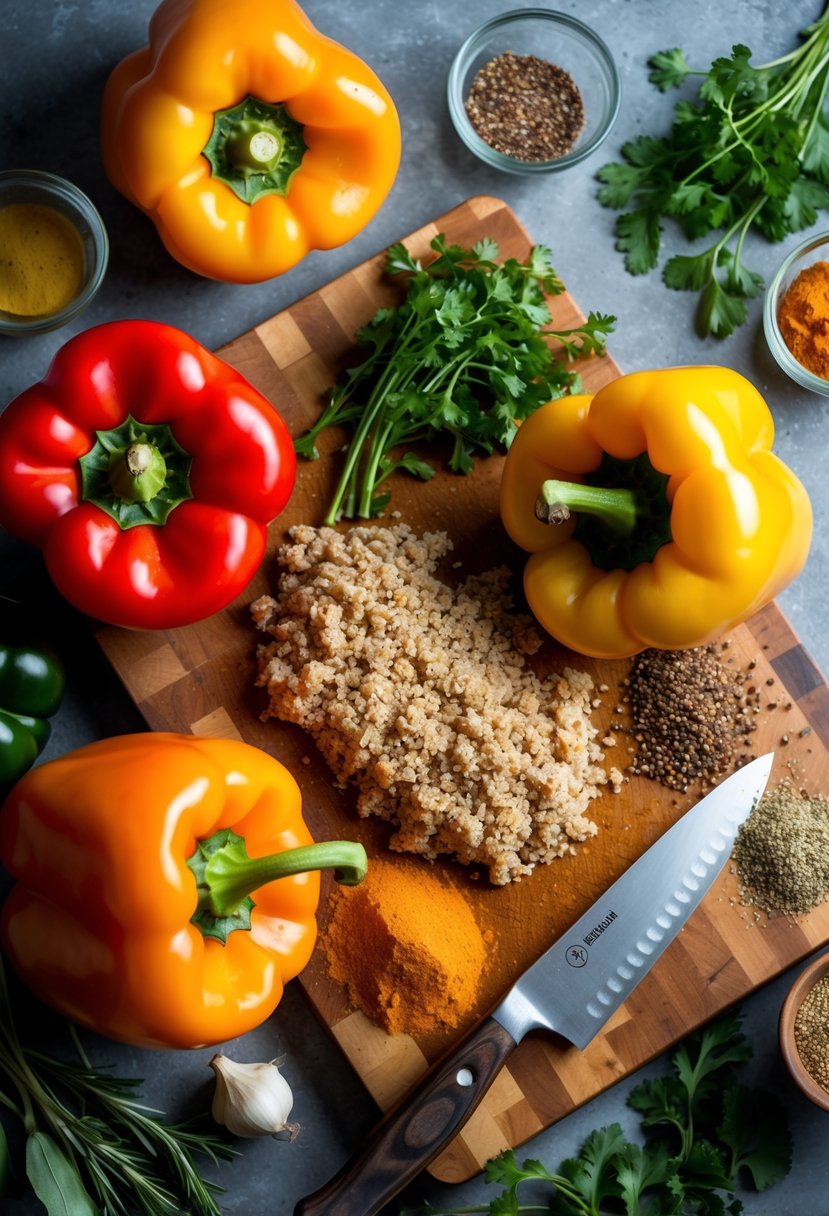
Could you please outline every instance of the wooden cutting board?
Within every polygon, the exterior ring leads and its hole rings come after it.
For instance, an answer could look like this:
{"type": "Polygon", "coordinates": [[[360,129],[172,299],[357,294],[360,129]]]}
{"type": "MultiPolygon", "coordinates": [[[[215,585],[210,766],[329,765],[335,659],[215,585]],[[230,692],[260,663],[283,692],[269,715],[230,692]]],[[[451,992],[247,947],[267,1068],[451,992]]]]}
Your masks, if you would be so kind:
{"type": "MultiPolygon", "coordinates": [[[[799,922],[758,917],[738,903],[736,878],[726,871],[681,934],[605,1029],[583,1053],[553,1036],[533,1035],[521,1044],[470,1122],[430,1169],[444,1181],[463,1181],[503,1148],[521,1144],[829,940],[829,905],[799,922]]],[[[229,609],[200,624],[169,632],[143,633],[100,627],[98,640],[151,728],[241,738],[276,754],[298,777],[309,824],[316,837],[362,839],[370,855],[388,855],[385,826],[356,819],[353,797],[338,791],[310,740],[292,725],[261,721],[266,695],[254,686],[256,645],[264,639],[251,624],[249,604],[275,580],[274,552],[293,523],[320,524],[339,465],[336,437],[329,436],[327,452],[318,462],[300,462],[296,489],[288,508],[271,530],[269,555],[251,586],[229,609]]],[[[641,777],[632,777],[617,795],[607,791],[590,810],[601,831],[575,857],[563,859],[508,887],[492,888],[450,862],[437,863],[444,877],[464,890],[483,928],[492,930],[491,960],[472,1022],[489,1009],[532,961],[700,795],[698,789],[681,796],[641,777]]],[[[324,396],[353,352],[355,330],[381,305],[399,297],[382,272],[382,253],[246,333],[218,351],[275,403],[296,436],[316,417],[324,396]]],[[[732,634],[721,658],[763,692],[750,752],[777,750],[772,786],[787,774],[811,793],[829,790],[829,688],[777,608],[773,604],[732,634]]],[[[417,531],[448,530],[464,575],[506,562],[519,573],[524,561],[503,534],[496,505],[502,458],[493,456],[465,479],[442,472],[426,485],[404,477],[393,483],[393,508],[417,531]]],[[[421,1039],[387,1035],[348,1007],[343,992],[329,981],[319,950],[299,981],[382,1109],[390,1107],[464,1028],[450,1035],[436,1032],[421,1039]]],[[[486,235],[498,241],[502,255],[524,258],[532,242],[512,212],[497,198],[478,196],[404,239],[415,256],[428,256],[430,240],[441,231],[453,242],[471,243],[486,235]]],[[[630,666],[627,662],[590,662],[549,644],[541,659],[553,669],[568,664],[590,671],[603,692],[595,721],[606,728],[630,666]]],[[[610,357],[586,361],[581,368],[585,388],[593,391],[620,373],[610,357]]],[[[569,327],[582,315],[566,293],[550,301],[556,328],[569,327]]],[[[620,733],[606,760],[624,770],[630,762],[630,738],[620,733]]],[[[602,310],[601,282],[596,282],[586,305],[602,310]]],[[[319,913],[325,922],[327,884],[319,913]]]]}

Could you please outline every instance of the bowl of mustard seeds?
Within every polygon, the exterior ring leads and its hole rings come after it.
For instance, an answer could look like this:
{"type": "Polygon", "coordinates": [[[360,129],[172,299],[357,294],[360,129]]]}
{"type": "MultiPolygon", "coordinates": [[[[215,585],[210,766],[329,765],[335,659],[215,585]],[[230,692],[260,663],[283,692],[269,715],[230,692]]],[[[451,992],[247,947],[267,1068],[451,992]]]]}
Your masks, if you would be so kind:
{"type": "Polygon", "coordinates": [[[586,159],[608,136],[618,113],[621,95],[620,80],[613,56],[604,41],[583,22],[567,14],[540,8],[522,8],[502,13],[473,31],[462,44],[451,66],[447,87],[448,108],[455,129],[466,147],[487,165],[509,172],[526,175],[561,171],[586,159]]]}
{"type": "Polygon", "coordinates": [[[829,1111],[829,953],[824,953],[813,960],[795,979],[782,1006],[779,1021],[779,1040],[781,1053],[792,1078],[804,1095],[813,1103],[824,1110],[829,1111]]]}
{"type": "Polygon", "coordinates": [[[0,334],[22,336],[52,331],[74,319],[90,304],[103,280],[108,262],[109,242],[103,222],[93,203],[77,186],[62,177],[40,170],[8,170],[0,173],[0,334]]]}
{"type": "Polygon", "coordinates": [[[829,396],[829,232],[806,239],[785,258],[767,288],[764,304],[763,325],[769,349],[780,367],[798,385],[818,394],[829,396]]]}

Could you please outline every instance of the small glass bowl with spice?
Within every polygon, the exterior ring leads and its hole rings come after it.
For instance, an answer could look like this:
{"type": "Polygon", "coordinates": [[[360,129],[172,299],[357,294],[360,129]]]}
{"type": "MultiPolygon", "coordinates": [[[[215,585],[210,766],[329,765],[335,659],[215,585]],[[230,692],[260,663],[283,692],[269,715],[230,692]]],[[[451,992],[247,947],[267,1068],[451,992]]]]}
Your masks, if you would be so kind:
{"type": "Polygon", "coordinates": [[[601,144],[611,130],[620,106],[620,82],[614,59],[604,41],[579,19],[550,9],[528,8],[508,11],[484,23],[469,36],[458,51],[450,71],[447,89],[450,117],[462,141],[483,163],[508,172],[527,175],[560,171],[585,159],[601,144]]]}
{"type": "Polygon", "coordinates": [[[813,960],[799,975],[790,988],[782,1007],[779,1020],[779,1036],[780,1050],[792,1078],[806,1097],[823,1110],[829,1111],[829,953],[824,953],[813,960]]]}
{"type": "Polygon", "coordinates": [[[768,345],[777,362],[790,378],[802,387],[829,397],[829,233],[811,236],[785,258],[768,287],[764,304],[764,329],[768,345]]]}
{"type": "Polygon", "coordinates": [[[74,319],[87,307],[101,286],[108,262],[109,244],[103,221],[89,198],[74,184],[54,174],[37,170],[9,170],[0,173],[0,334],[21,336],[48,332],[74,319]]]}

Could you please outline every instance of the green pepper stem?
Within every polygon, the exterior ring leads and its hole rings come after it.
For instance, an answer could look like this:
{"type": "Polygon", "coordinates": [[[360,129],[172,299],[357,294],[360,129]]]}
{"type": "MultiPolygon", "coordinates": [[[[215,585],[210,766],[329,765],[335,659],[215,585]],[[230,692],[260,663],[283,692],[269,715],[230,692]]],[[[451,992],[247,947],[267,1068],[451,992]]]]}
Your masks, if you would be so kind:
{"type": "Polygon", "coordinates": [[[190,485],[191,456],[177,441],[168,423],[145,424],[129,415],[118,427],[96,432],[93,447],[80,458],[82,500],[92,503],[116,521],[122,529],[147,524],[161,527],[177,506],[193,497],[190,485]]]}
{"type": "Polygon", "coordinates": [[[242,838],[235,837],[210,854],[199,880],[199,909],[218,917],[232,916],[250,894],[265,885],[281,878],[311,871],[332,868],[336,882],[346,885],[355,885],[362,881],[367,871],[367,857],[362,844],[349,841],[330,841],[303,846],[259,858],[248,858],[242,838]]]}
{"type": "Polygon", "coordinates": [[[282,141],[277,131],[262,125],[249,125],[242,128],[226,142],[226,153],[228,162],[233,168],[241,171],[248,170],[262,172],[270,168],[278,159],[282,149],[282,141]]]}
{"type": "Polygon", "coordinates": [[[163,455],[155,444],[145,441],[132,442],[124,451],[116,451],[112,454],[109,475],[109,484],[114,495],[126,503],[150,503],[166,483],[167,467],[163,455]]]}
{"type": "Polygon", "coordinates": [[[626,536],[633,532],[637,517],[637,496],[635,490],[622,487],[610,488],[550,479],[542,484],[536,504],[535,513],[537,518],[548,524],[559,525],[569,519],[572,512],[593,515],[619,535],[626,536]]]}
{"type": "Polygon", "coordinates": [[[248,95],[233,107],[215,112],[212,134],[201,152],[210,166],[211,176],[224,183],[244,202],[251,205],[261,197],[268,194],[287,195],[294,175],[301,165],[307,146],[303,137],[304,126],[292,117],[284,103],[270,103],[248,95]]]}

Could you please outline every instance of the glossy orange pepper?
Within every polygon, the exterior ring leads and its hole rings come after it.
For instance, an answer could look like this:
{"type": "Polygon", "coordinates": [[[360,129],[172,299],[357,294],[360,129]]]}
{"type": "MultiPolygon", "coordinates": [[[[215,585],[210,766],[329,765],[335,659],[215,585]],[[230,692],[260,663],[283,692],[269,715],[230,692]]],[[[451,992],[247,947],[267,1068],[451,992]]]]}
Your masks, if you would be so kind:
{"type": "Polygon", "coordinates": [[[113,70],[104,91],[101,126],[102,162],[113,185],[152,219],[168,251],[189,269],[212,278],[237,282],[259,282],[288,270],[312,249],[330,249],[352,239],[373,217],[394,182],[400,158],[400,127],[394,103],[375,73],[353,53],[321,34],[293,0],[164,0],[150,20],[148,46],[129,55],[113,70]]]}
{"type": "Polygon", "coordinates": [[[3,909],[0,936],[12,966],[40,998],[72,1019],[110,1038],[146,1046],[188,1048],[214,1044],[240,1035],[265,1021],[280,1000],[284,984],[304,969],[315,945],[320,866],[334,866],[337,880],[357,883],[365,873],[365,852],[360,844],[340,841],[314,845],[302,818],[300,791],[293,777],[276,759],[241,741],[154,732],[112,738],[91,744],[30,770],[13,788],[0,813],[0,861],[15,881],[3,909]]]}

